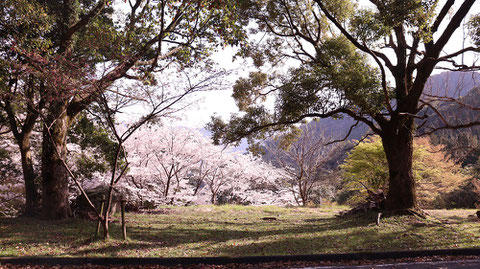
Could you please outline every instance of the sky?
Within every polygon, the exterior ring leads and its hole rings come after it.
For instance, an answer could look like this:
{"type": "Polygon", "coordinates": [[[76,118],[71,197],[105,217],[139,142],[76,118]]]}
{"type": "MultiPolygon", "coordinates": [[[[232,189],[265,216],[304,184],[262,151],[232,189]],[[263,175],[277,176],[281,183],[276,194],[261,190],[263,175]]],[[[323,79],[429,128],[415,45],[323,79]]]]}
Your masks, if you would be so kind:
{"type": "Polygon", "coordinates": [[[234,74],[226,78],[227,82],[226,87],[214,91],[197,94],[195,97],[198,101],[187,110],[183,112],[182,118],[177,124],[195,128],[203,128],[209,121],[212,115],[217,114],[228,120],[229,114],[239,112],[232,96],[233,91],[232,86],[237,78],[248,75],[248,72],[254,70],[252,67],[248,68],[249,63],[242,59],[233,60],[234,50],[232,47],[227,47],[212,56],[214,61],[218,63],[219,67],[228,70],[235,70],[234,74]]]}

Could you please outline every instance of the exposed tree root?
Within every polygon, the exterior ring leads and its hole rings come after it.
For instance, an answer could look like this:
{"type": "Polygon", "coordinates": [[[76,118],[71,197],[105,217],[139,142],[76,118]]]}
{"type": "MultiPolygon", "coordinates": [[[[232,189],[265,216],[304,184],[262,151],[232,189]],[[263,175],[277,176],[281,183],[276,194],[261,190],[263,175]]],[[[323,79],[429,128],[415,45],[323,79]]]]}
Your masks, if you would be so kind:
{"type": "Polygon", "coordinates": [[[368,196],[366,201],[362,203],[360,203],[356,205],[351,209],[347,211],[340,212],[340,216],[354,215],[359,214],[370,212],[378,212],[382,209],[385,202],[385,196],[383,192],[384,191],[377,191],[376,193],[369,191],[368,192],[369,196],[368,196]]]}
{"type": "Polygon", "coordinates": [[[385,210],[382,210],[383,214],[387,216],[396,216],[407,215],[414,216],[421,219],[426,219],[429,214],[421,209],[419,208],[410,208],[408,209],[385,210]]]}
{"type": "Polygon", "coordinates": [[[378,212],[376,223],[379,225],[381,216],[390,216],[409,215],[414,216],[420,219],[426,219],[429,214],[419,208],[399,209],[389,210],[384,208],[386,198],[383,191],[379,191],[375,192],[369,191],[368,193],[369,195],[365,202],[357,204],[351,209],[347,211],[340,212],[339,216],[341,217],[351,215],[364,214],[370,212],[378,212]]]}

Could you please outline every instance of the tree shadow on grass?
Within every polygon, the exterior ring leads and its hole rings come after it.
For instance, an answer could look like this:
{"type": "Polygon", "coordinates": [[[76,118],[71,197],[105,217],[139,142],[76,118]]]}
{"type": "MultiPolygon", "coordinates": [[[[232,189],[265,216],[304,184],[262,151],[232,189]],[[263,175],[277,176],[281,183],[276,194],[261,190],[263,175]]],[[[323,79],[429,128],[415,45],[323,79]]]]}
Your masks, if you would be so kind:
{"type": "Polygon", "coordinates": [[[86,239],[91,238],[95,228],[95,223],[82,220],[46,221],[25,218],[21,219],[0,219],[0,247],[11,248],[18,244],[49,244],[55,246],[63,246],[61,255],[78,256],[118,256],[127,254],[135,256],[158,256],[160,252],[167,256],[173,256],[168,251],[177,251],[181,249],[187,249],[196,253],[208,253],[208,255],[236,256],[255,255],[284,255],[330,253],[361,251],[377,251],[451,247],[454,241],[433,242],[427,237],[432,236],[438,239],[434,232],[441,233],[441,236],[454,238],[457,231],[447,226],[435,227],[427,225],[415,225],[405,226],[391,232],[373,224],[377,215],[352,216],[341,218],[321,218],[303,219],[296,222],[289,220],[261,221],[262,220],[235,223],[230,221],[190,221],[179,223],[174,220],[155,223],[136,221],[127,224],[128,241],[120,241],[121,235],[120,223],[111,223],[112,238],[117,239],[111,242],[88,244],[86,239]],[[151,251],[158,251],[157,255],[151,251]],[[200,250],[205,247],[209,250],[200,250]]]}
{"type": "Polygon", "coordinates": [[[217,250],[220,254],[228,256],[237,256],[241,255],[250,256],[281,255],[306,255],[311,254],[334,253],[368,251],[375,237],[375,232],[372,231],[367,233],[361,232],[354,232],[345,237],[336,235],[314,235],[307,237],[293,237],[280,239],[266,240],[244,244],[227,246],[223,246],[217,250]],[[360,241],[368,241],[368,243],[362,242],[360,241]]]}
{"type": "MultiPolygon", "coordinates": [[[[183,244],[209,242],[213,244],[217,244],[231,240],[256,240],[265,236],[283,236],[348,228],[363,225],[356,219],[338,219],[332,218],[304,220],[298,223],[280,219],[275,221],[260,221],[240,222],[203,220],[199,222],[189,221],[182,223],[183,228],[179,228],[175,223],[164,221],[156,223],[165,227],[144,227],[145,223],[140,222],[128,223],[128,235],[131,240],[122,244],[121,248],[109,246],[98,249],[89,248],[88,246],[95,230],[95,222],[78,219],[73,219],[58,221],[49,221],[32,218],[15,218],[13,219],[0,219],[0,246],[4,248],[14,248],[19,245],[28,246],[47,245],[51,248],[57,247],[70,250],[66,255],[83,256],[94,252],[114,256],[121,250],[127,250],[146,249],[161,246],[162,248],[175,247],[183,244]],[[199,225],[207,228],[191,228],[199,225]],[[285,228],[278,228],[277,225],[285,225],[285,228]]],[[[112,238],[121,238],[119,223],[111,223],[112,238]]]]}
{"type": "Polygon", "coordinates": [[[84,220],[76,219],[71,219],[55,221],[50,221],[33,218],[25,218],[20,218],[0,219],[0,240],[7,239],[8,243],[12,242],[33,243],[53,243],[59,240],[74,238],[85,238],[85,235],[93,235],[94,227],[95,223],[84,220]]]}
{"type": "Polygon", "coordinates": [[[478,223],[479,221],[479,219],[475,216],[468,217],[454,216],[443,217],[443,221],[446,222],[453,224],[453,223],[457,224],[466,223],[478,223]]]}
{"type": "Polygon", "coordinates": [[[383,233],[373,229],[369,230],[358,229],[342,235],[333,234],[317,234],[307,237],[292,237],[275,240],[266,240],[244,244],[221,247],[216,251],[222,255],[231,256],[248,255],[246,256],[267,255],[295,255],[337,253],[366,252],[377,252],[407,250],[436,249],[444,249],[455,248],[455,244],[469,243],[467,238],[462,238],[459,240],[454,240],[456,233],[455,229],[444,228],[441,238],[430,237],[432,234],[424,234],[424,229],[416,227],[412,227],[404,231],[387,232],[383,233]]]}
{"type": "MultiPolygon", "coordinates": [[[[0,218],[0,248],[5,250],[18,248],[31,249],[39,249],[33,253],[27,253],[26,255],[58,255],[54,254],[41,253],[43,251],[51,250],[56,253],[61,250],[89,245],[92,241],[96,226],[96,222],[80,219],[52,220],[43,220],[35,218],[19,217],[21,218],[12,218],[4,219],[0,218]]],[[[116,223],[111,224],[114,230],[121,230],[116,223]]],[[[0,256],[5,256],[5,253],[0,252],[0,256]]],[[[18,255],[25,255],[19,252],[18,255]]]]}
{"type": "MultiPolygon", "coordinates": [[[[118,247],[107,246],[103,248],[94,250],[98,253],[103,253],[109,256],[115,256],[121,251],[132,251],[139,250],[140,254],[153,248],[176,248],[188,244],[194,244],[198,243],[202,246],[207,245],[213,250],[218,249],[219,255],[250,255],[255,254],[250,252],[242,253],[231,253],[216,246],[221,246],[227,243],[247,241],[254,242],[260,241],[266,238],[279,238],[280,243],[282,238],[290,238],[301,237],[305,234],[324,233],[346,229],[361,228],[367,225],[371,224],[372,220],[368,219],[354,218],[346,218],[340,219],[334,218],[324,219],[304,220],[298,223],[292,223],[286,222],[287,227],[277,227],[276,223],[280,223],[283,221],[249,223],[227,224],[224,222],[212,221],[203,223],[200,227],[192,228],[195,226],[182,227],[171,225],[167,227],[149,227],[133,226],[128,228],[128,234],[130,242],[125,243],[118,247]]],[[[91,248],[74,252],[69,255],[82,256],[92,252],[91,248]]],[[[298,252],[293,253],[283,252],[288,250],[283,247],[280,253],[284,255],[289,254],[305,254],[303,249],[298,252]]],[[[335,235],[327,240],[331,243],[333,238],[341,237],[341,235],[335,235]]],[[[279,254],[270,250],[269,255],[279,254]]]]}

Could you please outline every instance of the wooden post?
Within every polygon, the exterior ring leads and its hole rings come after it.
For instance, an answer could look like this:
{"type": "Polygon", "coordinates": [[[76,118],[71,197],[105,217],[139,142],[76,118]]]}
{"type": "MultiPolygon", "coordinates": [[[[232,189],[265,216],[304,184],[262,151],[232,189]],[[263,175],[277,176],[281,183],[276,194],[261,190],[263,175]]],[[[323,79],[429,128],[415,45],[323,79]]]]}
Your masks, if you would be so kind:
{"type": "Polygon", "coordinates": [[[376,224],[378,227],[380,224],[380,219],[382,215],[382,214],[380,211],[377,215],[376,224]]]}
{"type": "Polygon", "coordinates": [[[93,238],[97,239],[100,232],[100,229],[101,221],[100,217],[101,216],[103,215],[104,205],[106,201],[105,198],[104,194],[102,197],[101,204],[100,212],[100,216],[99,215],[97,221],[97,225],[95,233],[95,237],[93,238]]]}
{"type": "Polygon", "coordinates": [[[127,238],[126,228],[125,213],[126,199],[122,198],[121,201],[121,208],[122,226],[123,236],[123,240],[126,240],[127,238]]]}

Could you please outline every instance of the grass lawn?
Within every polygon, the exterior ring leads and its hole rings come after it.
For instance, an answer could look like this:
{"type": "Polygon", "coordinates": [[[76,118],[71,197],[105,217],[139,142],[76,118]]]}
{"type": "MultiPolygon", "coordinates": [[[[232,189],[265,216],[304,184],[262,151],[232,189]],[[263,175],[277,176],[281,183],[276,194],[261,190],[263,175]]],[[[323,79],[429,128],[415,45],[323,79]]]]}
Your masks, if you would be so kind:
{"type": "Polygon", "coordinates": [[[113,239],[106,241],[90,241],[96,227],[94,222],[76,219],[61,221],[48,221],[26,218],[0,218],[0,256],[118,257],[177,257],[222,256],[278,255],[333,253],[422,249],[435,249],[480,247],[480,223],[472,216],[476,210],[439,210],[427,211],[430,215],[425,221],[411,216],[382,218],[380,226],[375,225],[376,215],[372,214],[361,217],[338,218],[334,216],[343,208],[285,208],[269,206],[259,207],[227,206],[194,206],[190,207],[164,207],[153,214],[127,214],[129,240],[125,241],[121,240],[120,222],[117,215],[112,225],[113,239]]]}

